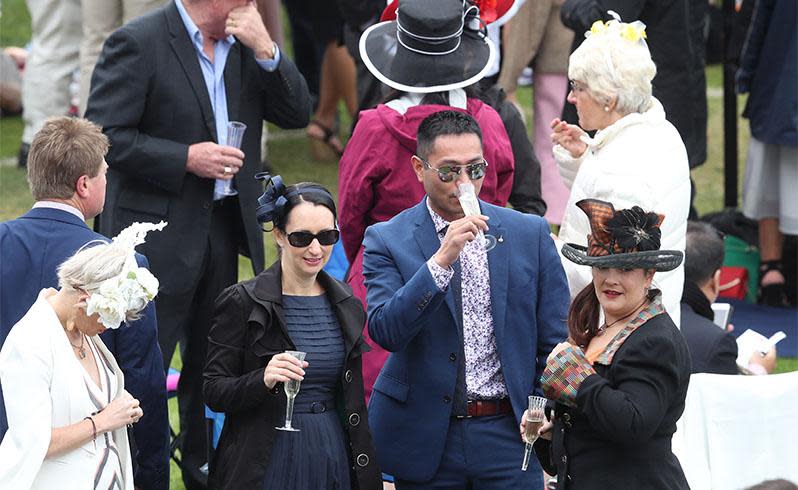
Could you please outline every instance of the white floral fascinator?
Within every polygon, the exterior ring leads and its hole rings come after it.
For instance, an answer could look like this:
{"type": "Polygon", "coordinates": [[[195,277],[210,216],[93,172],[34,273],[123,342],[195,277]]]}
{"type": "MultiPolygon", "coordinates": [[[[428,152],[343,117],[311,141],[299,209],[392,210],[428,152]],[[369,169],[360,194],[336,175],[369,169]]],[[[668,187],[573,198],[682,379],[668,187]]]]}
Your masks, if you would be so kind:
{"type": "Polygon", "coordinates": [[[135,247],[145,242],[145,238],[148,232],[161,230],[168,224],[162,221],[157,224],[136,222],[120,232],[108,246],[119,247],[128,253],[122,271],[117,275],[101,282],[97,288],[91,291],[87,303],[86,312],[89,316],[97,313],[101,322],[106,328],[115,329],[128,317],[128,313],[141,311],[149,301],[153,300],[158,291],[159,283],[157,279],[148,269],[138,266],[135,256],[135,247]]]}

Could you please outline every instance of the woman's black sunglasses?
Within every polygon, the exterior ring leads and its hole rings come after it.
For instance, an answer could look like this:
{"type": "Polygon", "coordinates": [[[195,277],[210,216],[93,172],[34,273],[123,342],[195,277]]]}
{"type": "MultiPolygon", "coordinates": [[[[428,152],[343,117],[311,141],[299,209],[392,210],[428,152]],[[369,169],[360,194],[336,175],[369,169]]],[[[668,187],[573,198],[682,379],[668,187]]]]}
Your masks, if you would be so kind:
{"type": "Polygon", "coordinates": [[[335,229],[330,230],[325,230],[315,234],[305,231],[298,231],[290,233],[287,236],[288,241],[291,246],[300,248],[309,246],[316,238],[321,246],[328,246],[337,243],[339,239],[339,231],[335,229]]]}

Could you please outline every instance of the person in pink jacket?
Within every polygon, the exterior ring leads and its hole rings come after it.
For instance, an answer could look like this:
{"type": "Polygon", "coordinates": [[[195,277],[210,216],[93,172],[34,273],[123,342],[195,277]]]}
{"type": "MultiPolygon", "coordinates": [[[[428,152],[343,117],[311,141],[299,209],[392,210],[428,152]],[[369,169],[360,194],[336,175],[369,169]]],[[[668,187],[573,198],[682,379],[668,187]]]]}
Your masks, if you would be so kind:
{"type": "MultiPolygon", "coordinates": [[[[479,198],[492,204],[506,206],[513,184],[514,157],[508,136],[499,114],[490,106],[471,96],[469,87],[482,79],[495,57],[495,48],[480,28],[478,10],[457,0],[446,0],[431,4],[414,0],[399,0],[399,12],[402,29],[398,29],[397,21],[382,22],[371,27],[361,36],[360,49],[364,62],[373,75],[394,90],[386,103],[360,113],[355,129],[342,157],[339,168],[339,221],[343,245],[350,265],[347,281],[366,307],[366,292],[362,272],[362,241],[367,226],[387,220],[418,203],[425,193],[412,168],[411,159],[416,150],[416,133],[421,121],[432,113],[444,110],[459,109],[473,116],[482,130],[484,153],[488,166],[479,198]],[[455,16],[461,27],[434,44],[426,39],[442,36],[429,23],[421,22],[422,18],[455,16]]],[[[388,354],[369,339],[372,351],[363,356],[363,372],[366,397],[370,396],[372,386],[388,354]]]]}

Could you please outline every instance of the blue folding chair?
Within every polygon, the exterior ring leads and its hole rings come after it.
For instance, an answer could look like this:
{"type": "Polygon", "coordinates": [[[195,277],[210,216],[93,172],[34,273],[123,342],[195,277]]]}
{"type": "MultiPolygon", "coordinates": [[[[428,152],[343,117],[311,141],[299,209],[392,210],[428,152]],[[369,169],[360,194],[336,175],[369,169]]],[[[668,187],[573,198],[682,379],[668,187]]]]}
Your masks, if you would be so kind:
{"type": "Polygon", "coordinates": [[[206,406],[205,407],[205,416],[207,423],[207,439],[210,443],[208,445],[208,462],[203,465],[200,470],[203,474],[208,475],[209,469],[209,463],[213,456],[214,451],[218,444],[219,439],[225,420],[225,414],[213,411],[206,406]]]}
{"type": "Polygon", "coordinates": [[[326,272],[338,280],[344,280],[346,274],[349,268],[349,264],[341,241],[339,240],[334,246],[329,260],[327,264],[324,268],[325,272],[326,272]]]}

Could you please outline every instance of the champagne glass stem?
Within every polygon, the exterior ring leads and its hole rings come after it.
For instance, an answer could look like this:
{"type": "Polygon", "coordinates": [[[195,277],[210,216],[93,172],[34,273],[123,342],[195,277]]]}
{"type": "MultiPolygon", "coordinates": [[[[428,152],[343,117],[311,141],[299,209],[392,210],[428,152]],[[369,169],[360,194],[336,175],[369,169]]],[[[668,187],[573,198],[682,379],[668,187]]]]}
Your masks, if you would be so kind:
{"type": "Polygon", "coordinates": [[[292,418],[294,406],[294,402],[295,396],[287,396],[286,414],[286,418],[285,427],[288,428],[292,428],[292,418]]]}
{"type": "Polygon", "coordinates": [[[531,456],[533,447],[531,443],[526,443],[525,446],[525,450],[524,457],[522,465],[522,471],[527,471],[528,466],[531,456]]]}

